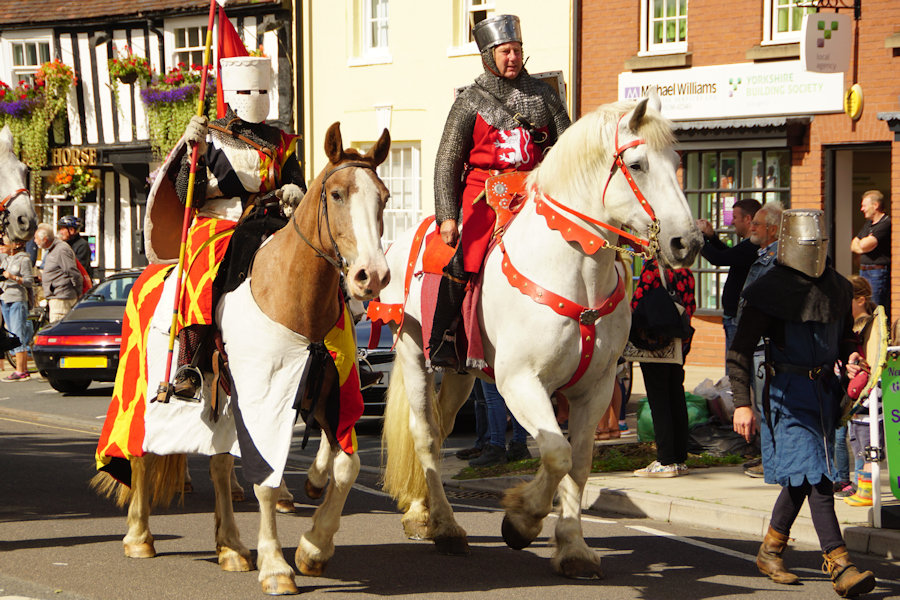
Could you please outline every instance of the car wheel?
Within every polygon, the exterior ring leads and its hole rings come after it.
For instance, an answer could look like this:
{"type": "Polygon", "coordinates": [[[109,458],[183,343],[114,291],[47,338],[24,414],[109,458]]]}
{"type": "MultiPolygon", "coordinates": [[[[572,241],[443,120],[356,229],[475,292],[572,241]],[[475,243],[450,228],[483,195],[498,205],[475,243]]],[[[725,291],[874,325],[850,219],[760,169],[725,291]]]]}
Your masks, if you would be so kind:
{"type": "Polygon", "coordinates": [[[53,389],[62,393],[75,394],[81,393],[87,390],[92,380],[77,380],[59,379],[51,377],[48,377],[48,382],[53,389]]]}

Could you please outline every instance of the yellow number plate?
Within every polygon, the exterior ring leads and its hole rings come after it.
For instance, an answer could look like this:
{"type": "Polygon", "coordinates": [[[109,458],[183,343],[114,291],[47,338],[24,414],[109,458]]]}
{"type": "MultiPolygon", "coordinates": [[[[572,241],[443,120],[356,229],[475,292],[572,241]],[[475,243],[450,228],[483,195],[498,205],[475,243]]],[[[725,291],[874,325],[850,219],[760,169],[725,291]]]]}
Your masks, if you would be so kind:
{"type": "Polygon", "coordinates": [[[107,368],[107,358],[104,356],[71,356],[69,357],[64,357],[60,359],[60,368],[107,368]]]}

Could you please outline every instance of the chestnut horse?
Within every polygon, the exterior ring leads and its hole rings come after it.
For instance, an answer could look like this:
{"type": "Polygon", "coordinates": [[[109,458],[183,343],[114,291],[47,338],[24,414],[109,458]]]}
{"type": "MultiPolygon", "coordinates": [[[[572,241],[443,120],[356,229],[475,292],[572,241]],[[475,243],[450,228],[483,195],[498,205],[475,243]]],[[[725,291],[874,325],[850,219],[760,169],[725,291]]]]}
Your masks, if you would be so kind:
{"type": "MultiPolygon", "coordinates": [[[[383,211],[390,193],[375,172],[389,153],[390,139],[387,129],[367,154],[343,148],[339,124],[333,124],[325,136],[325,151],[330,163],[315,179],[286,226],[271,236],[256,254],[248,278],[234,291],[224,294],[217,306],[217,320],[229,361],[232,381],[231,397],[211,411],[210,390],[205,388],[201,401],[146,402],[146,397],[155,397],[155,389],[141,389],[146,428],[144,447],[130,454],[131,488],[120,485],[107,472],[99,472],[93,483],[102,493],[115,494],[121,505],[128,504],[128,531],[123,541],[126,556],[140,558],[156,556],[148,524],[151,503],[167,502],[182,485],[185,451],[211,455],[210,471],[215,490],[216,553],[223,571],[252,570],[251,553],[241,541],[233,515],[230,484],[234,453],[243,455],[244,475],[251,479],[261,509],[257,558],[261,587],[266,594],[297,594],[293,570],[285,560],[275,526],[276,503],[297,414],[294,403],[296,392],[309,381],[303,371],[312,344],[326,342],[331,332],[347,322],[339,288],[342,273],[350,296],[361,301],[375,297],[391,278],[381,245],[383,211]],[[175,441],[153,441],[168,449],[158,452],[148,440],[161,428],[157,420],[162,413],[191,423],[180,426],[175,441]],[[238,420],[244,432],[259,434],[248,446],[235,430],[238,420]],[[268,476],[248,477],[250,462],[267,469],[268,476]],[[248,454],[248,449],[270,454],[248,454]]],[[[295,562],[304,575],[321,575],[334,550],[333,537],[338,529],[342,507],[361,467],[357,453],[336,444],[334,435],[322,436],[316,459],[308,474],[307,491],[314,496],[321,494],[330,480],[325,498],[313,517],[312,528],[301,536],[295,562]]],[[[146,343],[146,385],[153,387],[161,380],[174,295],[171,276],[160,293],[146,343]]],[[[352,349],[342,357],[356,367],[356,347],[351,339],[352,349]]],[[[326,372],[322,396],[334,378],[326,372]]],[[[131,295],[140,290],[137,282],[131,295]]]]}

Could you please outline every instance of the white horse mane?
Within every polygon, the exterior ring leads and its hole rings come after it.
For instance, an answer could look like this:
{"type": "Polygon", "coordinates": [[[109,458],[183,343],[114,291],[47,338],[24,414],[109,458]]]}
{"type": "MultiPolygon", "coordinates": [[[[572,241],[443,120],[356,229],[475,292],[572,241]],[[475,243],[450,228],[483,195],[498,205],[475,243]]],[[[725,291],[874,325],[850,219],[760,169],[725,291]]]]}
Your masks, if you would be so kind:
{"type": "MultiPolygon", "coordinates": [[[[539,189],[551,191],[564,189],[566,193],[583,197],[600,194],[605,186],[615,149],[615,133],[617,124],[622,116],[635,108],[637,102],[628,100],[604,105],[578,119],[560,136],[557,142],[550,150],[542,163],[527,178],[527,185],[536,184],[539,189]],[[604,168],[597,168],[598,162],[604,168]]],[[[642,138],[651,149],[660,150],[670,147],[675,141],[671,122],[649,106],[636,134],[642,138]]]]}

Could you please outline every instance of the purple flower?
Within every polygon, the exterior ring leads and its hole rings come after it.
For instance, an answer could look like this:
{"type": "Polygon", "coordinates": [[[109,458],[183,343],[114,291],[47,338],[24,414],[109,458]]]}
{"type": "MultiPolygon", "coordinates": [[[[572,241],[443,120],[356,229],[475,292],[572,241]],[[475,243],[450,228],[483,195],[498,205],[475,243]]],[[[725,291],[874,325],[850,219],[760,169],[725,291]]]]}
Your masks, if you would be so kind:
{"type": "Polygon", "coordinates": [[[16,118],[21,118],[31,113],[34,107],[39,102],[33,98],[26,98],[13,101],[0,102],[0,113],[6,114],[16,118]]]}
{"type": "Polygon", "coordinates": [[[179,102],[187,99],[198,92],[198,85],[188,85],[169,90],[163,90],[156,88],[146,88],[141,90],[140,94],[145,104],[150,105],[161,103],[166,103],[179,102]]]}

